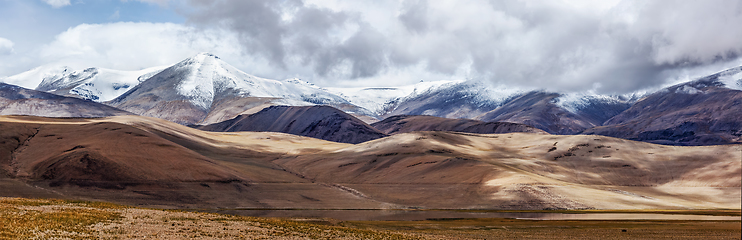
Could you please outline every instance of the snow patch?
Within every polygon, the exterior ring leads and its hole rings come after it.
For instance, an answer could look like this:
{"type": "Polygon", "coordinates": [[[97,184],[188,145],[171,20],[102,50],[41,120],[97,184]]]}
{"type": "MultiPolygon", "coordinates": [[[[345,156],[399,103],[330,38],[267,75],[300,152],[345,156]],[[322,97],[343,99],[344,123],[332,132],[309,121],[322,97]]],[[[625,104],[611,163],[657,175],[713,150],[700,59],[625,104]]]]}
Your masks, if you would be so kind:
{"type": "Polygon", "coordinates": [[[99,68],[97,69],[97,74],[88,79],[86,79],[70,90],[70,93],[79,95],[87,99],[99,102],[109,101],[123,94],[130,89],[139,84],[142,77],[155,75],[161,71],[165,67],[154,67],[136,71],[123,71],[99,68]],[[82,93],[87,93],[92,95],[86,96],[82,93]]]}
{"type": "Polygon", "coordinates": [[[675,93],[684,94],[694,94],[703,93],[703,91],[691,86],[687,85],[682,85],[684,86],[678,87],[675,91],[675,93]]]}
{"type": "Polygon", "coordinates": [[[183,62],[176,67],[179,68],[185,68],[189,75],[181,81],[177,88],[178,94],[188,97],[192,104],[203,109],[209,109],[214,99],[214,80],[213,82],[214,73],[217,67],[214,62],[216,59],[206,54],[200,54],[183,62]]]}
{"type": "Polygon", "coordinates": [[[389,103],[403,99],[407,99],[415,97],[425,93],[463,82],[460,80],[440,80],[442,81],[422,82],[412,85],[393,87],[354,88],[325,88],[329,92],[341,96],[350,103],[361,107],[371,111],[377,114],[381,114],[389,103]]]}
{"type": "Polygon", "coordinates": [[[736,71],[730,71],[729,73],[721,75],[718,80],[721,82],[728,88],[736,90],[741,90],[742,92],[742,68],[733,69],[736,71]]]}
{"type": "Polygon", "coordinates": [[[635,94],[625,95],[605,95],[586,93],[569,93],[563,94],[556,98],[556,105],[572,113],[576,113],[581,110],[596,102],[609,103],[620,103],[629,101],[634,99],[635,94]]]}
{"type": "Polygon", "coordinates": [[[480,97],[482,101],[491,101],[496,103],[499,105],[503,104],[506,101],[514,96],[523,94],[527,92],[522,89],[516,88],[510,88],[503,86],[488,86],[483,84],[473,85],[476,94],[480,97]]]}

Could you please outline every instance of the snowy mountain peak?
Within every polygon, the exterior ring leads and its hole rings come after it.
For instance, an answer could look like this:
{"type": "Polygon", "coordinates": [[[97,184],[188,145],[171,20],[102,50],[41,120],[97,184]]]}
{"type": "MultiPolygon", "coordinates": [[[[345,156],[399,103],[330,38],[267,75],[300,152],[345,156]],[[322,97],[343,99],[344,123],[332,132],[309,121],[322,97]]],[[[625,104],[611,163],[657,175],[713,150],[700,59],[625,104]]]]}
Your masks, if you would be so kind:
{"type": "Polygon", "coordinates": [[[76,70],[66,66],[50,64],[38,67],[28,71],[2,79],[5,82],[36,90],[49,92],[59,95],[76,97],[99,102],[107,101],[117,97],[138,84],[145,79],[161,71],[165,67],[156,67],[133,71],[125,71],[91,67],[80,70],[76,70]]]}
{"type": "Polygon", "coordinates": [[[81,71],[74,71],[64,66],[60,73],[54,74],[53,72],[49,72],[42,80],[40,84],[36,88],[36,90],[43,91],[55,91],[66,87],[71,85],[75,85],[79,84],[84,81],[94,77],[98,74],[98,68],[88,68],[81,71]]]}
{"type": "Polygon", "coordinates": [[[202,52],[193,57],[199,59],[211,58],[220,59],[219,57],[213,54],[206,52],[202,52]]]}
{"type": "Polygon", "coordinates": [[[341,97],[328,92],[308,82],[297,79],[289,79],[281,81],[261,78],[250,75],[230,65],[211,53],[200,53],[176,64],[151,77],[148,81],[153,81],[148,84],[153,86],[162,85],[172,85],[176,95],[163,94],[173,99],[167,101],[184,100],[203,110],[209,110],[215,101],[231,97],[254,97],[282,99],[302,105],[321,104],[348,104],[346,100],[341,97]]]}
{"type": "Polygon", "coordinates": [[[188,76],[183,79],[177,87],[177,91],[182,95],[188,97],[194,105],[201,107],[203,109],[208,109],[212,104],[214,97],[214,78],[215,72],[226,72],[222,65],[216,56],[206,53],[201,53],[193,57],[185,60],[175,66],[177,68],[188,72],[188,76]]]}
{"type": "Polygon", "coordinates": [[[66,66],[52,65],[45,65],[37,67],[25,72],[15,75],[2,78],[2,82],[20,86],[31,89],[35,88],[42,82],[46,79],[53,79],[58,78],[73,70],[66,66]]]}

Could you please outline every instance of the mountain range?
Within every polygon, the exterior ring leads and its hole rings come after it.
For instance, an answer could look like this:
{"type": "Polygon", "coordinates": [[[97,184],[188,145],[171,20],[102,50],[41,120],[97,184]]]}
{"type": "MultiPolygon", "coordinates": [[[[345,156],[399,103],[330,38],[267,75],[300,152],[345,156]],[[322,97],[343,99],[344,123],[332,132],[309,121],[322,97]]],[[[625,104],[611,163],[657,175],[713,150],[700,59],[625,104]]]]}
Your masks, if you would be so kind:
{"type": "MultiPolygon", "coordinates": [[[[723,144],[740,142],[740,107],[738,103],[742,86],[741,66],[706,77],[649,93],[616,95],[561,93],[538,90],[526,91],[495,87],[480,81],[446,81],[424,82],[408,86],[381,88],[323,88],[298,79],[274,80],[256,77],[238,70],[212,54],[202,53],[168,67],[155,67],[138,71],[120,71],[97,68],[89,68],[79,71],[63,68],[39,67],[28,72],[4,78],[5,82],[39,82],[36,90],[89,100],[139,115],[160,118],[186,125],[208,125],[228,121],[245,121],[248,116],[271,106],[330,106],[366,123],[374,123],[397,115],[422,115],[455,119],[467,119],[489,122],[515,123],[528,125],[552,134],[595,134],[664,144],[683,145],[723,144]]],[[[276,125],[266,129],[246,128],[255,131],[275,131],[276,125]]],[[[35,111],[36,115],[47,116],[43,111],[35,111]]]]}
{"type": "Polygon", "coordinates": [[[0,197],[55,198],[104,201],[158,208],[225,209],[476,209],[532,210],[555,209],[738,209],[741,197],[742,66],[649,93],[615,96],[504,89],[476,81],[440,81],[388,88],[323,88],[298,79],[274,80],[255,77],[238,70],[212,54],[202,53],[170,66],[133,71],[120,71],[98,68],[78,70],[42,66],[31,71],[2,79],[13,84],[25,80],[38,84],[34,90],[0,82],[0,197]]]}
{"type": "Polygon", "coordinates": [[[739,142],[742,135],[742,90],[742,67],[737,67],[693,81],[669,87],[640,99],[629,108],[606,121],[605,125],[587,130],[582,134],[594,134],[617,137],[628,139],[666,144],[674,144],[678,143],[693,145],[721,144],[733,142],[739,142]]]}

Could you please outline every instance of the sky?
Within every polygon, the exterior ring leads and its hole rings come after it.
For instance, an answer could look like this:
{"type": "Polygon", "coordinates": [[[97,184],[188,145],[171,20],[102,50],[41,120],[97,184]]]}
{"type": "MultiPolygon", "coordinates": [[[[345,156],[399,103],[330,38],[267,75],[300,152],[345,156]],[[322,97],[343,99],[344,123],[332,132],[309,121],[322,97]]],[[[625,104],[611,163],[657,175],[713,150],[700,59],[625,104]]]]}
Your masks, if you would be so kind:
{"type": "Polygon", "coordinates": [[[326,87],[393,86],[413,84],[420,81],[464,79],[482,80],[496,86],[564,92],[593,92],[605,94],[623,94],[689,80],[742,64],[742,0],[709,0],[699,1],[677,0],[607,0],[603,1],[521,0],[387,0],[365,1],[311,0],[0,0],[0,76],[14,75],[39,66],[64,65],[77,69],[96,67],[124,70],[134,70],[173,64],[201,52],[210,52],[248,74],[271,79],[299,78],[326,87]]]}

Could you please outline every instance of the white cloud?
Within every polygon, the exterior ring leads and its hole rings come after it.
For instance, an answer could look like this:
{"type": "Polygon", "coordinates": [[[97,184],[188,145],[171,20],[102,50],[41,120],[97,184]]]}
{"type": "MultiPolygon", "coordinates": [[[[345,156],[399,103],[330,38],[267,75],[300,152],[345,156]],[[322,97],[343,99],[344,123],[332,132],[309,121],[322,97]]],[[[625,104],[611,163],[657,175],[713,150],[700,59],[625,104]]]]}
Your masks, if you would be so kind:
{"type": "Polygon", "coordinates": [[[157,66],[171,65],[201,52],[209,52],[214,54],[238,68],[255,75],[264,77],[279,76],[286,73],[273,67],[264,59],[258,57],[243,55],[243,48],[234,33],[218,29],[200,30],[180,24],[166,23],[144,23],[120,22],[107,24],[82,24],[71,28],[55,37],[53,41],[40,48],[35,58],[39,65],[63,65],[78,69],[90,67],[99,67],[123,70],[137,70],[157,66]]]}
{"type": "Polygon", "coordinates": [[[13,53],[14,49],[13,50],[14,43],[11,41],[7,39],[0,37],[0,55],[9,55],[13,53]]]}
{"type": "Polygon", "coordinates": [[[71,4],[70,1],[71,0],[41,0],[44,2],[50,5],[55,8],[58,8],[66,6],[71,4]]]}
{"type": "Polygon", "coordinates": [[[200,32],[190,27],[178,24],[166,23],[142,23],[121,22],[108,24],[82,24],[72,28],[56,36],[54,40],[40,49],[39,58],[54,62],[81,65],[81,67],[89,67],[93,66],[127,70],[133,70],[155,66],[171,64],[202,51],[215,51],[216,55],[226,47],[233,49],[240,48],[237,44],[230,46],[228,33],[214,31],[210,32],[200,32]]]}
{"type": "Polygon", "coordinates": [[[739,25],[742,21],[742,1],[709,0],[705,1],[648,1],[641,4],[642,7],[633,13],[636,20],[630,27],[635,35],[651,42],[653,51],[653,60],[658,64],[677,64],[685,62],[709,62],[719,59],[742,54],[742,29],[739,25]]]}
{"type": "MultiPolygon", "coordinates": [[[[668,78],[676,77],[680,70],[700,65],[718,65],[718,61],[732,61],[742,56],[742,28],[737,27],[742,20],[742,2],[722,0],[704,1],[667,0],[663,1],[618,0],[604,1],[498,1],[476,0],[437,1],[417,0],[398,1],[394,0],[369,1],[307,0],[288,4],[284,1],[224,1],[190,0],[193,11],[186,14],[190,22],[202,28],[222,27],[237,34],[248,55],[261,57],[287,72],[308,73],[322,83],[382,80],[390,76],[408,76],[405,71],[414,71],[426,76],[446,76],[450,78],[481,78],[500,84],[530,86],[561,91],[585,91],[601,86],[595,90],[605,93],[622,93],[665,83],[668,78]]],[[[397,79],[388,83],[403,83],[397,79]]],[[[412,77],[407,83],[418,81],[412,77]]]]}
{"type": "Polygon", "coordinates": [[[245,0],[235,1],[192,0],[182,1],[153,0],[121,0],[145,2],[159,5],[182,4],[174,8],[187,19],[187,24],[132,23],[84,24],[72,27],[41,48],[24,56],[34,56],[39,64],[55,62],[84,67],[103,67],[130,70],[174,63],[199,52],[212,52],[244,71],[258,76],[277,79],[299,77],[325,86],[336,85],[399,85],[431,80],[472,78],[488,80],[497,85],[565,91],[595,90],[600,93],[624,93],[718,71],[742,62],[742,28],[737,27],[742,20],[742,1],[726,0],[693,1],[671,0],[643,1],[638,0],[574,1],[404,0],[354,1],[327,0],[281,1],[245,0]]]}

